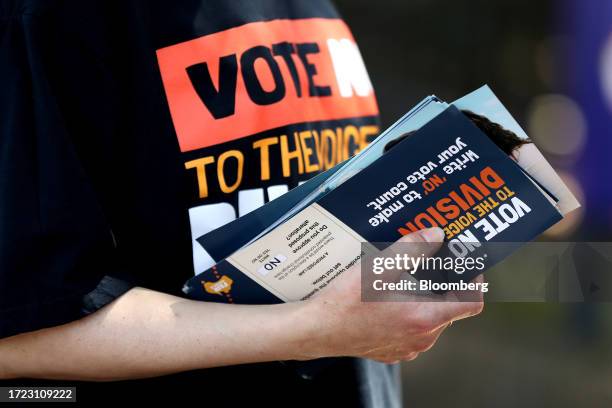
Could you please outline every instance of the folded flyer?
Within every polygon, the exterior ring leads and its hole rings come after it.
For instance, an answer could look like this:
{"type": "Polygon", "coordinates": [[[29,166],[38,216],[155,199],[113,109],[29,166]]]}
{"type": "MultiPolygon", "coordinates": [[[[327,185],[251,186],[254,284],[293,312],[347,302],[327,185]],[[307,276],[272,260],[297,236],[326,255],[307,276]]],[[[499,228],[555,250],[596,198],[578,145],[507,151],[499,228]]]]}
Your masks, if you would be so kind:
{"type": "MultiPolygon", "coordinates": [[[[379,243],[379,249],[413,231],[434,226],[443,228],[447,242],[459,248],[470,243],[493,242],[526,242],[535,238],[579,205],[566,186],[490,89],[485,86],[450,104],[429,96],[387,130],[356,156],[258,209],[197,239],[218,263],[186,282],[184,292],[190,297],[201,300],[251,304],[286,302],[307,299],[324,288],[338,276],[360,260],[363,242],[379,243]]],[[[501,260],[512,252],[510,248],[496,255],[501,260]]],[[[461,276],[468,281],[475,276],[461,276]]]]}

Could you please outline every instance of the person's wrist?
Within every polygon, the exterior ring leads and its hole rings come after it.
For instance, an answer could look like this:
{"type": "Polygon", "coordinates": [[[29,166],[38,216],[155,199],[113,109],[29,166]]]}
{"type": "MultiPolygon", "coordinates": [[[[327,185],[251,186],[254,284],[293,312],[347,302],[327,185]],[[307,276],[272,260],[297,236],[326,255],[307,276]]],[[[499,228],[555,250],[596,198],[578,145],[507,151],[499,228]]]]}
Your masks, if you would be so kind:
{"type": "Polygon", "coordinates": [[[290,318],[293,327],[295,327],[295,322],[299,322],[299,328],[297,331],[293,347],[295,354],[291,359],[298,360],[309,360],[319,358],[328,357],[336,354],[328,347],[331,343],[330,339],[333,335],[332,330],[332,325],[322,303],[316,300],[310,300],[287,304],[292,306],[292,310],[290,318]]]}

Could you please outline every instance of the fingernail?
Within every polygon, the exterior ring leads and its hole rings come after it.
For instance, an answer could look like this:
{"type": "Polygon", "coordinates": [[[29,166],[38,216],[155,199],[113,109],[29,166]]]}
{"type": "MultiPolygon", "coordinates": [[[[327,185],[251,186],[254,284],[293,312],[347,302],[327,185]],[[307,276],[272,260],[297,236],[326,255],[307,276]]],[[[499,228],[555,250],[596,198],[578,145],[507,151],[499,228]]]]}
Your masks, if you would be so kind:
{"type": "Polygon", "coordinates": [[[420,230],[420,233],[424,240],[428,242],[442,242],[444,238],[444,233],[442,229],[438,227],[434,227],[432,228],[431,228],[420,230]]]}

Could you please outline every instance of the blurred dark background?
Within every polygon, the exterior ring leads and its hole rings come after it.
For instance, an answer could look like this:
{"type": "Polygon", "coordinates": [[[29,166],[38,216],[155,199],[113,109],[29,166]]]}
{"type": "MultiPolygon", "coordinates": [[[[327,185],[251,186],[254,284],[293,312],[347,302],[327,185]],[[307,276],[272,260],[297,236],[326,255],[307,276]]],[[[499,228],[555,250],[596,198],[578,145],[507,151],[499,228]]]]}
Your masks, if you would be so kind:
{"type": "MultiPolygon", "coordinates": [[[[545,234],[543,239],[551,241],[612,241],[612,59],[612,1],[588,0],[459,0],[383,0],[376,2],[361,0],[336,0],[337,7],[353,30],[377,93],[384,127],[392,123],[426,95],[435,94],[449,102],[484,84],[489,85],[559,172],[582,203],[582,208],[545,234]]],[[[612,304],[555,303],[490,303],[479,318],[455,323],[441,338],[435,348],[403,366],[403,380],[406,405],[412,407],[447,406],[458,407],[569,406],[591,407],[612,407],[612,304]]]]}

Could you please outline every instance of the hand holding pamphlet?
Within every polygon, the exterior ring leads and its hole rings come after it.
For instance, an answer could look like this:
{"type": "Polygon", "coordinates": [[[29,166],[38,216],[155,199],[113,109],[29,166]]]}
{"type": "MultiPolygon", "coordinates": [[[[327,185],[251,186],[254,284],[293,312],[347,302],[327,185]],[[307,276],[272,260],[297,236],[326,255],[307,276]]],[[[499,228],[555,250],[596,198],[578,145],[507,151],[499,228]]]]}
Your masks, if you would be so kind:
{"type": "MultiPolygon", "coordinates": [[[[425,99],[354,157],[256,210],[197,239],[217,263],[186,282],[184,292],[195,299],[239,303],[273,303],[307,299],[324,288],[339,275],[360,261],[363,254],[362,243],[369,242],[381,251],[402,236],[421,229],[438,226],[443,229],[451,256],[459,257],[474,253],[486,242],[505,242],[520,243],[532,240],[580,205],[562,181],[490,89],[485,86],[449,105],[434,97],[425,99]]],[[[451,273],[436,278],[446,281],[473,279],[480,271],[458,275],[451,273]]],[[[509,255],[512,250],[510,245],[507,250],[495,253],[490,265],[509,255]]]]}

